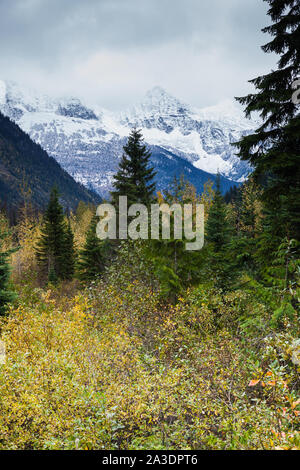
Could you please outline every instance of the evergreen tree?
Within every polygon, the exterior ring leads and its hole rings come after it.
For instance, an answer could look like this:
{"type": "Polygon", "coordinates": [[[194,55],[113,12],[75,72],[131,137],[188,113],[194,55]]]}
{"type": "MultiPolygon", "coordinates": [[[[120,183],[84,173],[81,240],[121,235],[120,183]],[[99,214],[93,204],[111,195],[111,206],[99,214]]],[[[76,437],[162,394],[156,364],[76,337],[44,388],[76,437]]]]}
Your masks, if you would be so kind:
{"type": "Polygon", "coordinates": [[[57,275],[53,267],[51,267],[48,275],[48,283],[51,284],[55,286],[58,282],[59,280],[57,275]]]}
{"type": "Polygon", "coordinates": [[[165,193],[166,195],[166,202],[169,204],[178,203],[182,202],[182,199],[186,188],[188,183],[187,183],[183,174],[179,178],[175,175],[173,179],[170,184],[165,193]]]}
{"type": "Polygon", "coordinates": [[[96,231],[96,227],[98,222],[98,218],[95,214],[92,219],[88,230],[86,236],[86,240],[83,248],[80,252],[80,257],[78,265],[79,272],[81,279],[85,280],[89,280],[94,278],[98,276],[104,270],[105,266],[105,259],[107,255],[108,249],[108,242],[101,240],[97,237],[96,231]]]}
{"type": "Polygon", "coordinates": [[[240,199],[240,188],[236,186],[231,186],[229,190],[226,193],[224,197],[226,204],[230,203],[234,203],[240,199]]]}
{"type": "Polygon", "coordinates": [[[220,189],[220,175],[218,175],[216,181],[216,189],[212,205],[210,209],[208,218],[206,224],[206,241],[214,246],[212,247],[217,254],[225,250],[230,240],[230,234],[231,230],[227,216],[227,208],[220,189]]]}
{"type": "Polygon", "coordinates": [[[278,250],[278,248],[285,239],[293,240],[293,238],[285,237],[282,235],[289,232],[287,224],[287,215],[284,208],[279,204],[276,206],[272,206],[268,204],[264,204],[262,212],[263,216],[262,221],[262,229],[257,241],[257,248],[255,256],[259,270],[258,275],[263,277],[271,264],[272,264],[278,250]]]}
{"type": "Polygon", "coordinates": [[[146,205],[150,204],[155,188],[155,184],[153,180],[155,173],[153,169],[149,164],[151,154],[143,143],[142,135],[140,130],[133,129],[124,148],[124,153],[120,163],[118,172],[114,177],[113,185],[114,189],[111,193],[114,202],[117,207],[118,203],[118,196],[127,196],[128,200],[128,205],[135,203],[141,203],[146,205]]]}
{"type": "Polygon", "coordinates": [[[8,234],[2,231],[0,234],[0,315],[5,314],[7,304],[11,302],[15,299],[16,295],[10,288],[9,284],[10,272],[10,268],[8,260],[10,256],[15,250],[6,250],[2,248],[4,241],[8,234]]]}
{"type": "Polygon", "coordinates": [[[255,258],[257,257],[258,240],[261,233],[262,219],[262,207],[260,199],[261,195],[261,190],[252,177],[240,188],[240,198],[235,201],[233,205],[233,211],[236,222],[236,235],[232,241],[232,248],[240,267],[241,268],[253,271],[256,266],[255,258]]]}
{"type": "Polygon", "coordinates": [[[65,230],[64,241],[63,264],[63,270],[62,277],[67,280],[71,280],[73,277],[75,269],[76,258],[76,254],[74,244],[74,235],[71,228],[70,221],[69,221],[67,226],[65,230]]]}
{"type": "Polygon", "coordinates": [[[36,247],[36,254],[38,263],[48,276],[51,272],[53,278],[54,274],[59,278],[64,278],[65,248],[65,231],[66,231],[62,206],[60,204],[58,198],[58,192],[56,188],[53,188],[50,195],[50,198],[47,209],[44,216],[44,221],[41,236],[36,247]]]}
{"type": "Polygon", "coordinates": [[[242,195],[240,215],[240,229],[242,233],[247,235],[250,238],[255,238],[258,228],[258,218],[260,210],[259,198],[260,192],[258,188],[251,177],[244,185],[242,189],[242,195]]]}
{"type": "Polygon", "coordinates": [[[269,219],[269,242],[272,242],[272,236],[279,232],[279,238],[287,237],[299,239],[300,231],[300,124],[299,106],[292,101],[293,84],[300,73],[300,5],[299,0],[266,0],[270,7],[268,13],[272,21],[271,25],[263,29],[263,32],[268,33],[274,38],[261,48],[267,53],[275,53],[280,55],[277,69],[250,81],[256,87],[257,92],[242,98],[237,98],[239,102],[246,106],[246,115],[250,116],[252,112],[259,112],[263,122],[255,133],[244,137],[237,145],[240,157],[244,160],[248,160],[254,167],[254,177],[264,183],[263,197],[268,212],[273,214],[269,219]],[[276,225],[279,212],[281,223],[280,231],[276,225]]]}
{"type": "Polygon", "coordinates": [[[216,181],[216,190],[214,196],[213,202],[210,209],[206,224],[205,248],[204,251],[206,258],[206,265],[203,271],[203,275],[212,278],[216,286],[224,289],[228,287],[234,279],[236,273],[235,269],[236,267],[235,262],[232,257],[232,253],[230,243],[232,239],[233,231],[230,221],[227,207],[220,190],[220,175],[218,175],[216,181]]]}

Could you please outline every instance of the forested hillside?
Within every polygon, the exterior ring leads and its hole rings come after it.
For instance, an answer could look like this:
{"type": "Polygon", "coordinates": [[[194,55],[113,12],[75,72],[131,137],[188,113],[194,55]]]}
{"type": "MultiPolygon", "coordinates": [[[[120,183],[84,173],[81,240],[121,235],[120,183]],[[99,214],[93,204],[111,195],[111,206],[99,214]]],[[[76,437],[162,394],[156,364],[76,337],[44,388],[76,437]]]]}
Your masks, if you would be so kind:
{"type": "Polygon", "coordinates": [[[16,207],[23,203],[22,187],[29,184],[32,196],[32,203],[36,208],[43,209],[46,207],[51,188],[56,185],[60,192],[62,199],[62,203],[65,208],[76,208],[80,200],[96,204],[101,199],[97,195],[89,191],[81,185],[75,182],[73,178],[65,171],[59,165],[54,158],[48,156],[48,154],[14,123],[0,113],[0,197],[2,205],[16,207]]]}

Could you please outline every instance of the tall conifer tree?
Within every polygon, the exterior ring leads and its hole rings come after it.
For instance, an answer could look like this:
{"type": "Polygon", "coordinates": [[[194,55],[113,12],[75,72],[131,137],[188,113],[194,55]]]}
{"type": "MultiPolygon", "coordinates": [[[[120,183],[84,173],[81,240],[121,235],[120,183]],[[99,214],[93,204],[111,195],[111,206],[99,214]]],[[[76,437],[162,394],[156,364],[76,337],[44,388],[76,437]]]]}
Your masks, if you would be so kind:
{"type": "Polygon", "coordinates": [[[214,251],[218,253],[224,251],[228,244],[230,239],[230,229],[229,222],[227,218],[227,208],[223,197],[221,193],[220,186],[220,175],[218,175],[216,181],[216,189],[212,205],[210,209],[209,214],[206,225],[206,241],[213,245],[214,251]]]}
{"type": "Polygon", "coordinates": [[[240,103],[246,106],[246,115],[250,116],[252,112],[259,112],[263,122],[256,132],[243,138],[237,145],[239,149],[239,155],[244,160],[248,160],[254,167],[254,176],[264,183],[263,198],[265,202],[268,219],[267,223],[270,235],[269,241],[276,246],[282,237],[295,238],[299,239],[300,231],[300,122],[299,105],[292,101],[293,84],[300,75],[300,5],[299,0],[265,0],[270,6],[268,13],[272,21],[271,25],[263,29],[263,32],[268,33],[274,38],[261,48],[267,53],[275,53],[280,55],[277,69],[250,81],[256,88],[257,92],[242,98],[237,98],[240,103]],[[281,227],[276,226],[280,214],[281,227]]]}
{"type": "Polygon", "coordinates": [[[100,275],[103,271],[105,267],[105,259],[108,248],[108,242],[101,240],[97,237],[96,229],[98,221],[98,217],[95,215],[92,219],[89,228],[87,232],[86,237],[85,243],[83,248],[80,252],[80,257],[78,265],[80,275],[81,279],[86,280],[90,280],[100,275]]]}
{"type": "Polygon", "coordinates": [[[240,268],[248,270],[254,271],[256,267],[256,261],[258,245],[258,240],[261,234],[262,205],[260,200],[261,196],[261,188],[253,181],[253,177],[249,179],[239,190],[240,198],[234,201],[233,202],[233,213],[236,223],[236,235],[232,241],[232,249],[240,268]]]}
{"type": "Polygon", "coordinates": [[[216,181],[216,189],[211,207],[210,208],[206,224],[205,235],[205,247],[204,251],[207,257],[207,265],[205,269],[209,272],[209,276],[214,280],[215,285],[224,289],[228,287],[235,276],[235,263],[232,258],[231,253],[231,248],[230,244],[233,231],[228,215],[228,210],[220,189],[220,175],[218,175],[216,181]]]}
{"type": "Polygon", "coordinates": [[[74,277],[76,258],[76,254],[74,244],[74,236],[69,220],[67,226],[66,226],[64,238],[64,242],[63,263],[63,270],[62,277],[67,280],[71,280],[74,277]]]}
{"type": "Polygon", "coordinates": [[[65,244],[65,239],[66,229],[64,219],[63,209],[59,202],[57,189],[53,188],[51,192],[48,206],[44,216],[44,221],[41,236],[36,247],[36,254],[38,263],[49,277],[50,272],[53,278],[54,274],[59,278],[64,278],[65,244]]]}
{"type": "Polygon", "coordinates": [[[10,274],[9,257],[15,250],[8,250],[2,249],[3,242],[7,235],[7,233],[3,232],[0,235],[0,315],[3,315],[5,312],[8,304],[13,301],[16,295],[10,288],[9,283],[10,274]]]}
{"type": "Polygon", "coordinates": [[[141,131],[134,128],[130,133],[127,144],[124,147],[124,153],[120,163],[118,172],[114,177],[113,185],[114,189],[111,193],[113,200],[117,206],[119,196],[127,196],[128,205],[135,203],[141,203],[147,205],[149,205],[152,199],[155,188],[155,184],[153,180],[155,173],[149,162],[151,154],[147,149],[143,142],[141,131]]]}

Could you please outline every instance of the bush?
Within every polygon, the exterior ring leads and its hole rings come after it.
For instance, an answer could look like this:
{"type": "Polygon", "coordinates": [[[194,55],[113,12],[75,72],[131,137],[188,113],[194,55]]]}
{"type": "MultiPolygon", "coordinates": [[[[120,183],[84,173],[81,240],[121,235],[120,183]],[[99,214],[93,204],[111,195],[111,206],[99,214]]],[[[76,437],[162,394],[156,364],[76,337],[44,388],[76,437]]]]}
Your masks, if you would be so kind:
{"type": "Polygon", "coordinates": [[[286,332],[272,334],[265,339],[260,336],[258,349],[253,349],[253,337],[249,333],[243,337],[239,325],[239,318],[246,314],[251,299],[239,292],[223,294],[219,291],[207,291],[201,287],[190,291],[173,306],[161,303],[154,286],[150,288],[147,279],[131,279],[125,268],[118,273],[112,268],[105,280],[93,283],[80,294],[72,284],[68,297],[62,295],[63,289],[24,289],[20,296],[20,303],[2,323],[2,339],[6,342],[7,356],[6,364],[0,365],[0,449],[258,449],[291,448],[299,446],[296,418],[299,412],[297,365],[293,362],[298,352],[292,336],[286,332]]]}

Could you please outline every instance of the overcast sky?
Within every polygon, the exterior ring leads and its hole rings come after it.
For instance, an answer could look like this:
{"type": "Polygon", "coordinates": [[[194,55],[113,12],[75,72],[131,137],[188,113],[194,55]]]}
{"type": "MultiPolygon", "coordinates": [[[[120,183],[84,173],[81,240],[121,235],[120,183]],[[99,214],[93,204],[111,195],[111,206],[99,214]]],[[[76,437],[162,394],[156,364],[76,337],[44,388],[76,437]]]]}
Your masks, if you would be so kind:
{"type": "Polygon", "coordinates": [[[269,71],[276,64],[275,57],[264,54],[259,47],[270,39],[259,30],[270,22],[266,15],[267,5],[263,0],[0,0],[0,78],[11,79],[55,95],[74,95],[108,108],[119,109],[138,101],[150,87],[159,85],[179,98],[195,106],[201,107],[215,104],[225,99],[245,94],[251,89],[247,81],[251,78],[269,71]]]}

